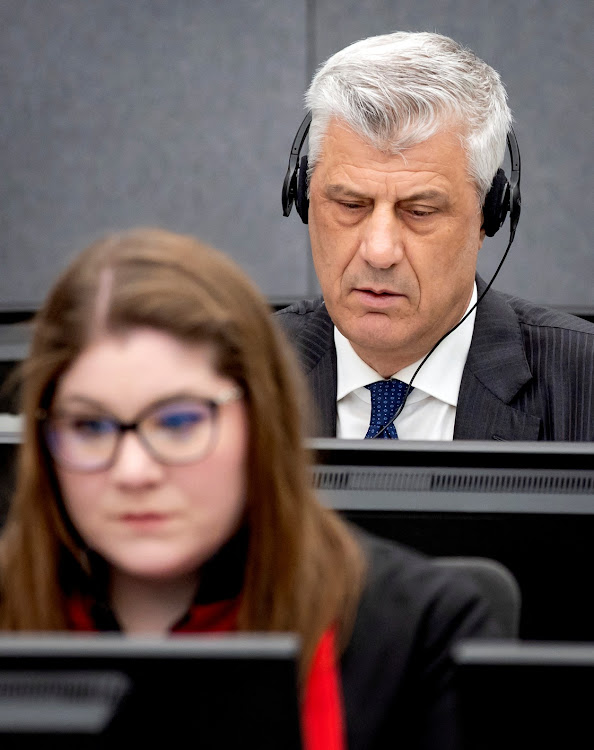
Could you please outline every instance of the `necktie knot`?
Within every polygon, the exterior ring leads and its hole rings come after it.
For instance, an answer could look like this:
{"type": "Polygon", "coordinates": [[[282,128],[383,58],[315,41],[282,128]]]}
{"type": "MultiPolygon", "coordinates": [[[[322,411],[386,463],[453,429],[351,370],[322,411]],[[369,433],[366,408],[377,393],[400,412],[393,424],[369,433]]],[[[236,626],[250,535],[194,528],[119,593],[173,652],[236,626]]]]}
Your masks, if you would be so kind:
{"type": "MultiPolygon", "coordinates": [[[[374,438],[384,426],[388,424],[403,402],[407,394],[408,384],[396,379],[377,381],[365,386],[371,392],[371,416],[369,428],[365,438],[374,438]]],[[[388,439],[399,439],[395,426],[392,422],[378,437],[388,439]]]]}

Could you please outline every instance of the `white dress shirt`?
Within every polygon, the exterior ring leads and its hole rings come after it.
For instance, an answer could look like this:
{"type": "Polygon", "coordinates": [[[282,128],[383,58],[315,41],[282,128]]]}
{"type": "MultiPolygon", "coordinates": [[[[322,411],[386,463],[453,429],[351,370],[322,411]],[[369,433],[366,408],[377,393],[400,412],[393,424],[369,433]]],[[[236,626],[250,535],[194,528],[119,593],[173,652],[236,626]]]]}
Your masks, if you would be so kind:
{"type": "MultiPolygon", "coordinates": [[[[470,346],[475,322],[475,310],[470,316],[441,343],[418,372],[403,409],[394,423],[400,439],[437,440],[453,440],[455,416],[462,375],[470,346]]],[[[334,335],[337,357],[337,438],[364,439],[369,426],[371,414],[371,393],[365,386],[383,378],[357,355],[348,340],[334,326],[334,335]]],[[[423,358],[391,376],[408,384],[423,358]]],[[[477,301],[476,283],[466,313],[477,301]]]]}

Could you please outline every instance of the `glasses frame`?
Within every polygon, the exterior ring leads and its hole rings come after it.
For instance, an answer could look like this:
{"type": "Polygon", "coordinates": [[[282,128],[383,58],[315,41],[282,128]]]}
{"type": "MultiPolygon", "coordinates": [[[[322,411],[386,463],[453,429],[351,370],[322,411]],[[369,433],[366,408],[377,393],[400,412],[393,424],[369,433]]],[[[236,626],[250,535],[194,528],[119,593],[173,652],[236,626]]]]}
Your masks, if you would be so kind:
{"type": "Polygon", "coordinates": [[[199,461],[206,457],[212,450],[216,442],[218,435],[220,407],[243,397],[243,390],[238,386],[234,386],[213,397],[205,397],[193,394],[181,395],[174,396],[161,402],[150,404],[142,410],[133,421],[124,422],[110,415],[104,415],[113,425],[116,430],[116,438],[111,456],[103,462],[90,468],[84,468],[79,465],[72,464],[59,453],[56,442],[52,436],[52,429],[57,421],[64,419],[66,415],[62,415],[49,413],[42,409],[38,410],[36,417],[41,424],[44,441],[52,460],[59,466],[78,473],[91,473],[108,470],[115,464],[123,437],[128,432],[134,432],[138,440],[150,456],[159,463],[165,465],[184,465],[199,461]],[[184,400],[189,401],[195,401],[206,405],[210,409],[212,426],[209,440],[204,452],[195,457],[179,460],[165,459],[157,453],[139,428],[146,417],[156,410],[184,400]]]}

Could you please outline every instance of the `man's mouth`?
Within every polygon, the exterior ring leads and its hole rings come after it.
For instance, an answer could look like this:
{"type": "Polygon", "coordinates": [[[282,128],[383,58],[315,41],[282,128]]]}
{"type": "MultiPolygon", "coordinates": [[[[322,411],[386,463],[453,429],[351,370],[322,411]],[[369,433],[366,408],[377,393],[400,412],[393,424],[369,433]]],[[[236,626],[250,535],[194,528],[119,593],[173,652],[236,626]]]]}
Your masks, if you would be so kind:
{"type": "Polygon", "coordinates": [[[358,287],[353,290],[357,299],[365,306],[381,309],[394,303],[403,295],[391,289],[381,288],[358,287]]]}
{"type": "Polygon", "coordinates": [[[378,297],[388,297],[401,296],[398,292],[391,289],[383,288],[371,288],[361,287],[354,290],[364,294],[369,294],[378,297]]]}

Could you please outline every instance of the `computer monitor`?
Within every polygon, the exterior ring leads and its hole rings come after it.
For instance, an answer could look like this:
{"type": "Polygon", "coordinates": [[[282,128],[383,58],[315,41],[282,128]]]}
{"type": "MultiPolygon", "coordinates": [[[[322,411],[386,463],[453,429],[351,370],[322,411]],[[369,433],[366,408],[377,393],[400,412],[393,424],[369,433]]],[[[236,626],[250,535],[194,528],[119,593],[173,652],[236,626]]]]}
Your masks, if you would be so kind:
{"type": "Polygon", "coordinates": [[[123,742],[146,743],[163,747],[163,741],[205,749],[247,747],[271,750],[301,748],[297,688],[298,641],[294,635],[283,634],[178,635],[169,638],[129,637],[111,634],[58,635],[0,635],[0,744],[3,748],[57,746],[68,748],[101,748],[125,746],[123,742]]]}
{"type": "Polygon", "coordinates": [[[594,443],[463,441],[411,441],[319,439],[308,442],[315,455],[312,479],[322,501],[367,530],[437,556],[482,556],[501,561],[516,577],[523,597],[519,636],[529,639],[587,641],[594,637],[594,612],[588,593],[592,587],[592,541],[594,537],[594,443]]]}
{"type": "Polygon", "coordinates": [[[576,644],[541,642],[483,642],[474,640],[461,642],[454,647],[453,656],[456,666],[456,682],[458,694],[458,707],[464,750],[526,750],[530,748],[550,750],[594,747],[594,723],[592,719],[592,686],[594,682],[594,644],[576,644]]]}

